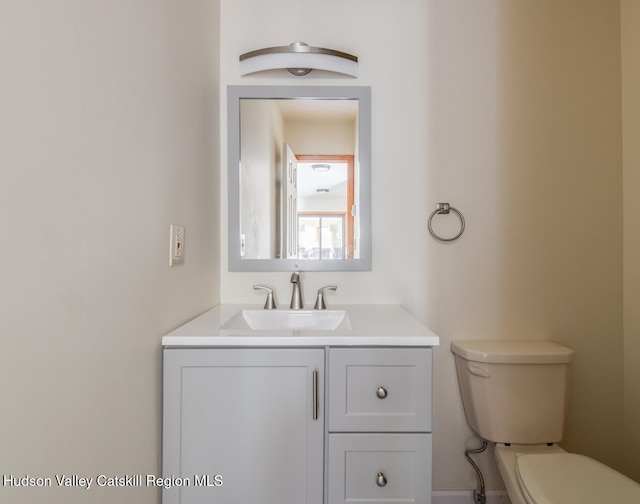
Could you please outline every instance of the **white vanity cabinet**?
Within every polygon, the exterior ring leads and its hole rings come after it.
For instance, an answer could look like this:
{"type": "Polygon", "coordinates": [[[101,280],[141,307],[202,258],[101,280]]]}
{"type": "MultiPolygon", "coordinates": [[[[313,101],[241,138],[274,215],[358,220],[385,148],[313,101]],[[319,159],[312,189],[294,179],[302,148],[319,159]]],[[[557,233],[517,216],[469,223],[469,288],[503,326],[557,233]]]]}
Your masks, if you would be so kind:
{"type": "Polygon", "coordinates": [[[243,328],[229,323],[245,311],[263,310],[259,305],[221,305],[206,312],[163,337],[163,432],[162,475],[167,484],[162,494],[162,504],[431,504],[432,468],[432,354],[440,339],[398,305],[351,305],[344,308],[350,322],[332,330],[260,330],[243,328]]]}
{"type": "Polygon", "coordinates": [[[163,504],[244,504],[252,503],[271,504],[323,504],[324,468],[324,419],[321,413],[321,402],[324,392],[324,349],[262,349],[198,348],[198,349],[164,349],[163,434],[163,478],[178,478],[187,484],[163,489],[163,504]]]}
{"type": "Polygon", "coordinates": [[[246,503],[279,504],[405,503],[428,504],[431,500],[431,375],[432,357],[430,348],[164,348],[163,478],[177,477],[187,480],[187,485],[163,489],[163,504],[221,504],[246,503]]]}

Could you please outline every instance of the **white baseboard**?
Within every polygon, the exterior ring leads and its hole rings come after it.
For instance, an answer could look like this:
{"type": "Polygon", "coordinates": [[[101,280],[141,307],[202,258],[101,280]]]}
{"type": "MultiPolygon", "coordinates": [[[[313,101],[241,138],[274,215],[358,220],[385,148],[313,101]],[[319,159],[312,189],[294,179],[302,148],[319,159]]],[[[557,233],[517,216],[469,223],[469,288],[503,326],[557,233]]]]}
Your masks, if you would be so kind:
{"type": "MultiPolygon", "coordinates": [[[[473,495],[473,490],[437,490],[432,492],[432,504],[474,504],[473,495]]],[[[510,500],[506,491],[493,490],[495,491],[486,491],[486,504],[510,504],[510,500]]]]}

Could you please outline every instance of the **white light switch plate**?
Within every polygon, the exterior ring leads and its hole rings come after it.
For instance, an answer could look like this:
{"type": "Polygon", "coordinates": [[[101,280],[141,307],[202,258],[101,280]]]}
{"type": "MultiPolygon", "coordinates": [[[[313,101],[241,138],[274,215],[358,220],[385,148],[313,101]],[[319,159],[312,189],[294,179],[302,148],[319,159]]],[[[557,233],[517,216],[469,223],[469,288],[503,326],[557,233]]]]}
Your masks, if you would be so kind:
{"type": "Polygon", "coordinates": [[[184,226],[174,225],[170,225],[170,260],[169,265],[174,266],[183,264],[184,260],[184,226]]]}

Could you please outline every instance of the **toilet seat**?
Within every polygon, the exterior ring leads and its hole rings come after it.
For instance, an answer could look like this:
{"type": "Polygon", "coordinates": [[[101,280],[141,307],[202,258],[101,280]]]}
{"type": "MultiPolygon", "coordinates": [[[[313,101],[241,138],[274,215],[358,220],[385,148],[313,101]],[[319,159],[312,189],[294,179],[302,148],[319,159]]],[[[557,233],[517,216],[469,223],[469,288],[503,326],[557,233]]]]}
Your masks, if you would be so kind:
{"type": "Polygon", "coordinates": [[[632,480],[610,468],[594,460],[582,455],[567,453],[549,453],[547,454],[527,454],[519,456],[516,461],[516,474],[523,494],[528,504],[555,504],[566,503],[599,504],[606,502],[613,502],[617,504],[640,504],[640,485],[632,480]]]}

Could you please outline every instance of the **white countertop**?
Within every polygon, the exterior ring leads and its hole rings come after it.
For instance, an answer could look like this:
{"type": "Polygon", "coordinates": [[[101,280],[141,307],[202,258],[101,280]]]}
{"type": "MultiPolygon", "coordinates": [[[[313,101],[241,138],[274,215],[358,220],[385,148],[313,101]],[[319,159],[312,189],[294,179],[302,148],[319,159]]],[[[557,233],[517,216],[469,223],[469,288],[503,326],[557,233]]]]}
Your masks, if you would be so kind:
{"type": "Polygon", "coordinates": [[[241,309],[261,309],[262,305],[220,305],[206,312],[163,337],[162,343],[165,348],[171,347],[272,346],[404,346],[429,347],[439,345],[439,337],[424,326],[399,305],[353,305],[331,306],[331,309],[342,309],[347,311],[351,324],[351,329],[343,329],[332,331],[307,330],[291,331],[220,330],[220,326],[224,324],[241,309]]]}

